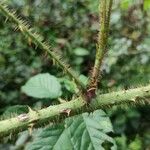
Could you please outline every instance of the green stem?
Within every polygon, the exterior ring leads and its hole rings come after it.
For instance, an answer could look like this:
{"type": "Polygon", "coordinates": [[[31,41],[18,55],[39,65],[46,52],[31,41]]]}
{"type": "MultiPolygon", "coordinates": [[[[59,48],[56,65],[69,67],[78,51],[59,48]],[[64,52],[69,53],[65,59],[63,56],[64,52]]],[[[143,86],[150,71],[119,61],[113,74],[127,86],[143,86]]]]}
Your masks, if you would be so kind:
{"type": "Polygon", "coordinates": [[[92,71],[91,80],[90,78],[89,85],[89,89],[92,88],[92,89],[95,88],[95,90],[96,90],[99,79],[101,74],[100,72],[102,63],[104,56],[106,53],[106,49],[108,36],[109,28],[110,17],[112,5],[113,0],[100,0],[100,27],[98,35],[98,40],[96,53],[96,57],[94,67],[92,71]]]}
{"type": "Polygon", "coordinates": [[[11,20],[17,25],[17,27],[21,32],[25,36],[32,42],[41,49],[47,52],[52,59],[56,62],[57,65],[61,67],[63,71],[67,73],[76,83],[78,87],[82,92],[85,88],[84,84],[79,80],[79,78],[73,70],[71,70],[71,69],[68,65],[63,62],[62,61],[61,57],[50,49],[52,48],[47,44],[45,43],[47,42],[43,42],[43,38],[39,35],[33,32],[33,29],[29,28],[28,24],[24,21],[18,18],[15,12],[11,11],[7,8],[7,6],[0,2],[0,11],[3,12],[4,15],[11,20]]]}
{"type": "Polygon", "coordinates": [[[82,97],[78,98],[74,100],[61,104],[52,106],[36,111],[29,109],[29,113],[20,115],[13,118],[8,119],[0,121],[0,137],[2,137],[11,134],[15,132],[16,133],[20,131],[22,131],[33,126],[37,127],[44,123],[54,122],[54,120],[57,124],[59,120],[63,117],[63,119],[72,115],[80,114],[80,113],[88,111],[92,111],[101,108],[106,108],[113,105],[126,104],[143,104],[147,103],[149,104],[148,98],[150,97],[150,85],[147,86],[133,89],[132,89],[109,93],[105,94],[97,95],[96,100],[93,100],[89,105],[89,107],[87,107],[86,103],[82,97]]]}

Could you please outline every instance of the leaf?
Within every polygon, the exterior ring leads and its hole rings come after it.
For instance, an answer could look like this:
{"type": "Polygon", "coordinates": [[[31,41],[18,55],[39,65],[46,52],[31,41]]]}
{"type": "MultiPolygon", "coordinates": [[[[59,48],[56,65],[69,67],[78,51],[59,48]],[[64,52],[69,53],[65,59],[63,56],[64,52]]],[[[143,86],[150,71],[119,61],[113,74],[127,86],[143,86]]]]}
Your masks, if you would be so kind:
{"type": "Polygon", "coordinates": [[[84,75],[82,73],[79,77],[80,80],[86,87],[88,83],[88,78],[84,75]]]}
{"type": "Polygon", "coordinates": [[[122,0],[121,3],[121,8],[124,10],[128,9],[128,7],[135,1],[133,0],[122,0]]]}
{"type": "Polygon", "coordinates": [[[80,150],[104,150],[103,144],[106,142],[111,144],[110,149],[113,150],[117,150],[116,145],[114,139],[107,135],[107,134],[113,131],[111,123],[109,119],[106,115],[102,110],[98,110],[94,112],[89,114],[90,113],[84,113],[80,115],[66,119],[63,124],[59,125],[51,126],[41,130],[37,135],[35,135],[33,142],[29,143],[26,148],[26,150],[80,150]]]}
{"type": "Polygon", "coordinates": [[[129,149],[132,150],[141,150],[143,146],[142,145],[142,139],[137,135],[135,139],[134,138],[134,142],[133,140],[129,145],[129,149]]]}
{"type": "Polygon", "coordinates": [[[53,99],[54,98],[58,98],[61,94],[61,86],[56,77],[51,75],[47,73],[42,73],[44,74],[39,74],[35,76],[30,78],[25,85],[21,87],[22,92],[23,92],[29,96],[37,98],[49,98],[53,99]]]}
{"type": "Polygon", "coordinates": [[[4,119],[12,117],[12,115],[15,116],[23,113],[27,113],[28,112],[28,108],[27,105],[14,105],[16,106],[11,106],[7,107],[5,111],[4,112],[1,117],[6,118],[4,119]]]}
{"type": "Polygon", "coordinates": [[[59,81],[62,83],[63,83],[64,87],[69,91],[72,93],[76,93],[78,90],[78,89],[74,81],[71,81],[65,78],[63,78],[59,81]]]}
{"type": "Polygon", "coordinates": [[[86,49],[81,47],[77,47],[79,48],[74,49],[74,54],[78,56],[84,56],[89,55],[89,51],[86,49]]]}
{"type": "Polygon", "coordinates": [[[146,10],[150,9],[150,0],[144,0],[144,10],[146,10]]]}

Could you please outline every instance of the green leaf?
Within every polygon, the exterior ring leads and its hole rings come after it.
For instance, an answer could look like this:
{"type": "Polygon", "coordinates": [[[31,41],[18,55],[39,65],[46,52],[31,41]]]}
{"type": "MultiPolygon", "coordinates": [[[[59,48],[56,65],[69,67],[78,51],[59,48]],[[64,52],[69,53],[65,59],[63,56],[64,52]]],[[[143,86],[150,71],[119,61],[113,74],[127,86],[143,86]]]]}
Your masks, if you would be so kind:
{"type": "Polygon", "coordinates": [[[129,149],[132,150],[141,150],[142,148],[142,142],[141,138],[137,135],[134,141],[132,141],[129,145],[129,149]]]}
{"type": "Polygon", "coordinates": [[[124,10],[128,9],[128,7],[135,1],[133,0],[122,0],[121,3],[121,8],[124,10]]]}
{"type": "Polygon", "coordinates": [[[144,10],[146,10],[150,9],[150,0],[144,0],[144,10]]]}
{"type": "Polygon", "coordinates": [[[24,113],[27,113],[28,112],[28,108],[27,105],[14,105],[16,106],[11,106],[7,107],[3,114],[2,115],[3,118],[9,118],[13,115],[14,116],[24,113]]]}
{"type": "Polygon", "coordinates": [[[81,74],[79,77],[80,81],[86,86],[88,83],[88,79],[85,75],[81,74]]]}
{"type": "Polygon", "coordinates": [[[39,74],[35,76],[30,78],[24,86],[22,86],[22,92],[23,92],[29,96],[37,98],[58,98],[61,94],[61,86],[56,77],[51,75],[47,73],[42,73],[44,74],[39,74]]]}
{"type": "Polygon", "coordinates": [[[41,132],[38,132],[35,136],[33,142],[29,143],[26,148],[26,150],[80,150],[105,150],[105,147],[102,145],[107,142],[111,145],[109,148],[111,150],[117,150],[115,142],[111,137],[107,135],[108,133],[113,132],[112,126],[109,119],[106,115],[102,110],[98,110],[94,112],[89,114],[90,113],[84,113],[80,115],[66,119],[63,124],[55,126],[51,126],[41,130],[41,132]]]}
{"type": "Polygon", "coordinates": [[[74,54],[78,56],[84,56],[89,55],[89,51],[86,49],[81,47],[77,47],[79,48],[74,49],[74,54]]]}
{"type": "Polygon", "coordinates": [[[66,89],[71,92],[74,93],[78,90],[77,89],[75,82],[74,84],[74,81],[71,81],[67,79],[63,78],[62,80],[66,89]]]}
{"type": "Polygon", "coordinates": [[[122,135],[115,138],[116,144],[117,144],[117,148],[120,150],[127,150],[128,149],[127,146],[128,146],[127,143],[127,138],[123,133],[122,135]]]}

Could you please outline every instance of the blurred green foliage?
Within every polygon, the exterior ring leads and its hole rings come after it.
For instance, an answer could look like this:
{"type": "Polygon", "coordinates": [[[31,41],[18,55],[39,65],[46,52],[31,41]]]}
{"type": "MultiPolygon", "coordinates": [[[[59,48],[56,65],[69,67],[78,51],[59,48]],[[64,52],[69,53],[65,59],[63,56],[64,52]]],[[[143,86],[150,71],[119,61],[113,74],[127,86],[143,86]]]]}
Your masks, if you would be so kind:
{"type": "MultiPolygon", "coordinates": [[[[43,0],[13,0],[11,1],[7,0],[10,7],[16,10],[18,14],[27,20],[31,26],[35,27],[35,30],[39,32],[50,43],[52,48],[59,52],[65,60],[69,62],[76,71],[82,74],[81,79],[86,82],[86,78],[93,65],[96,46],[97,35],[97,31],[99,27],[98,22],[98,0],[93,1],[89,0],[57,0],[53,1],[43,0]]],[[[150,77],[150,12],[149,10],[150,2],[147,0],[142,4],[138,1],[123,0],[122,2],[116,0],[113,9],[111,21],[111,28],[108,49],[108,53],[106,57],[102,68],[103,72],[103,78],[102,82],[99,86],[105,92],[121,89],[126,89],[142,85],[149,83],[150,77]]],[[[61,73],[60,69],[53,67],[53,62],[48,59],[46,54],[43,54],[40,49],[35,49],[34,45],[30,44],[30,40],[28,43],[18,31],[14,31],[13,24],[9,22],[5,22],[1,21],[0,24],[0,102],[0,114],[5,114],[9,111],[11,106],[18,105],[29,105],[38,108],[49,106],[52,102],[36,100],[21,93],[20,89],[23,84],[32,76],[39,73],[48,72],[58,77],[60,80],[63,87],[63,91],[62,98],[70,98],[74,92],[74,86],[68,78],[61,73]]],[[[118,144],[120,150],[124,150],[128,149],[135,150],[146,149],[150,148],[150,131],[149,106],[144,106],[139,108],[126,108],[121,109],[115,108],[111,110],[107,110],[110,116],[114,126],[115,132],[114,136],[118,144]]],[[[8,140],[6,145],[0,144],[0,149],[3,149],[7,147],[11,148],[15,141],[11,142],[8,140]]],[[[0,14],[0,20],[4,20],[6,18],[0,14]]]]}

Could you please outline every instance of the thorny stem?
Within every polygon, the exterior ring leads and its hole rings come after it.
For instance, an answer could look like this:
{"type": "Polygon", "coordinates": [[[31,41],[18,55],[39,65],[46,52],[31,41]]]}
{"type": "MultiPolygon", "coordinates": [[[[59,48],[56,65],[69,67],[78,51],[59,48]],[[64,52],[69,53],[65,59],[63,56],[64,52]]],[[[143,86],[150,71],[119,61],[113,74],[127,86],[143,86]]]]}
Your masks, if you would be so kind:
{"type": "Polygon", "coordinates": [[[33,29],[30,28],[27,23],[18,17],[14,11],[10,11],[7,7],[7,5],[6,5],[1,2],[0,3],[0,10],[5,16],[16,24],[18,29],[23,33],[23,35],[27,37],[32,42],[41,49],[47,52],[51,58],[55,61],[57,65],[61,67],[63,71],[71,77],[75,82],[80,90],[83,91],[85,90],[85,88],[84,84],[80,81],[78,76],[76,74],[68,65],[64,63],[59,55],[52,51],[50,46],[45,42],[44,43],[42,37],[34,32],[33,33],[33,29]]]}
{"type": "Polygon", "coordinates": [[[92,71],[92,74],[89,83],[88,90],[90,97],[94,97],[95,93],[95,91],[97,88],[98,83],[101,77],[101,71],[100,73],[102,63],[104,56],[106,53],[107,40],[108,38],[109,26],[111,11],[113,0],[100,0],[100,9],[99,13],[100,19],[100,27],[98,35],[98,40],[96,52],[96,57],[94,67],[92,71]]]}
{"type": "Polygon", "coordinates": [[[37,127],[43,124],[44,123],[56,122],[57,123],[63,118],[63,119],[73,115],[80,114],[83,112],[90,111],[88,112],[101,108],[108,108],[114,105],[124,104],[122,105],[129,104],[131,107],[131,104],[135,105],[137,104],[141,105],[142,104],[150,104],[150,102],[148,98],[150,98],[150,85],[147,86],[133,89],[132,89],[109,93],[105,94],[97,95],[97,96],[94,101],[91,102],[87,107],[86,103],[82,97],[77,98],[71,101],[61,104],[52,106],[36,111],[29,109],[29,113],[25,114],[22,114],[13,118],[8,119],[0,121],[0,137],[3,137],[12,133],[17,133],[31,127],[37,127]]]}

